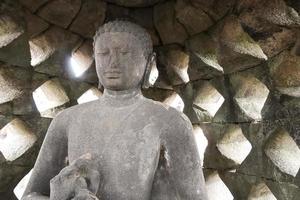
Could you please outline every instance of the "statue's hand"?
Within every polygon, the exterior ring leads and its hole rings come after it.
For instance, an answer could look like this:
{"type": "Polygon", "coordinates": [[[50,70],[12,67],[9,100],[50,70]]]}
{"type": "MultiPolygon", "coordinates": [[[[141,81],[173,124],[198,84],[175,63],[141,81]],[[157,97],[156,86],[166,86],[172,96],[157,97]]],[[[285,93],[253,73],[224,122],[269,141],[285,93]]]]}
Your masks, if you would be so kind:
{"type": "Polygon", "coordinates": [[[50,181],[50,200],[66,200],[72,198],[79,195],[79,198],[83,190],[89,191],[92,194],[96,194],[100,183],[100,177],[99,173],[95,169],[92,162],[91,157],[88,153],[73,162],[68,166],[62,169],[61,172],[50,181]]]}
{"type": "Polygon", "coordinates": [[[96,195],[90,192],[90,191],[86,189],[83,189],[79,190],[75,197],[71,200],[99,200],[96,196],[96,195]]]}

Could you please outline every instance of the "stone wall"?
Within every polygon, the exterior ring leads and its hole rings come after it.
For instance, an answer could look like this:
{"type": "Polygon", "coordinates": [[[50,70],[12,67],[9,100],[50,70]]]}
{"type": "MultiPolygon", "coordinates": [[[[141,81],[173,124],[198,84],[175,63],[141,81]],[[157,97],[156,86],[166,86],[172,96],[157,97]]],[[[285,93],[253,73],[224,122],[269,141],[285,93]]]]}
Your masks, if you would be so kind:
{"type": "Polygon", "coordinates": [[[96,99],[100,96],[92,52],[92,38],[97,27],[107,21],[119,18],[129,18],[146,28],[152,36],[154,48],[157,53],[159,76],[154,86],[144,91],[145,96],[166,103],[184,112],[194,124],[194,132],[201,156],[210,200],[247,200],[262,199],[295,200],[300,198],[300,69],[300,5],[299,0],[122,0],[22,0],[16,1],[0,0],[0,185],[0,199],[6,200],[15,199],[13,190],[17,184],[32,168],[51,119],[60,111],[69,106],[96,99]]]}

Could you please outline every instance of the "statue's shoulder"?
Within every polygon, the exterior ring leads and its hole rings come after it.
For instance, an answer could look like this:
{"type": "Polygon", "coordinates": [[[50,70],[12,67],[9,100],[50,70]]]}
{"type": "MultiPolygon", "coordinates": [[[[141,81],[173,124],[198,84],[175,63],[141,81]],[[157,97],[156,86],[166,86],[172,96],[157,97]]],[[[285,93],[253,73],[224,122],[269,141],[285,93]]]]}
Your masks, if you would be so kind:
{"type": "Polygon", "coordinates": [[[182,112],[181,112],[174,108],[168,105],[161,102],[160,102],[145,98],[145,101],[150,113],[152,113],[156,115],[157,117],[167,123],[175,124],[184,124],[187,126],[191,126],[191,123],[187,116],[182,112]],[[179,122],[181,123],[176,123],[179,122]]]}
{"type": "Polygon", "coordinates": [[[96,109],[94,108],[97,108],[97,104],[99,104],[98,100],[94,100],[96,101],[93,101],[81,104],[78,104],[65,109],[58,115],[61,115],[63,117],[67,117],[71,118],[73,116],[77,116],[87,114],[92,111],[96,109]]]}

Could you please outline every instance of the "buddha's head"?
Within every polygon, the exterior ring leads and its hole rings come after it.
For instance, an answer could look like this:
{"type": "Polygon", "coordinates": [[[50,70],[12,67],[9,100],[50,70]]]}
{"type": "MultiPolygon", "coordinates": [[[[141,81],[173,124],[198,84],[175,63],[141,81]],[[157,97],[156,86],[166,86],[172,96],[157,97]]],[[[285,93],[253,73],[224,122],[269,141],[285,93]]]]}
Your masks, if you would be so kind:
{"type": "Polygon", "coordinates": [[[99,28],[94,38],[94,50],[97,74],[100,82],[105,89],[120,91],[125,90],[129,90],[134,88],[138,88],[142,85],[145,78],[145,74],[151,62],[155,62],[153,58],[154,57],[152,43],[150,35],[141,27],[133,23],[126,21],[121,21],[117,20],[117,21],[108,22],[99,28]]]}

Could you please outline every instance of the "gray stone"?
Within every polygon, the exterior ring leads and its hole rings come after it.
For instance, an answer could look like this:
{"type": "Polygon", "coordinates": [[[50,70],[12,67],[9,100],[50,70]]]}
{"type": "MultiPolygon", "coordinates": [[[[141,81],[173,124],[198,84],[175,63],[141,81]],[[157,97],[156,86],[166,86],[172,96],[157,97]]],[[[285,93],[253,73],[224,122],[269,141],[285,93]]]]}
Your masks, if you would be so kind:
{"type": "Polygon", "coordinates": [[[164,3],[159,4],[154,7],[154,23],[157,30],[164,45],[165,44],[176,43],[183,44],[185,40],[186,40],[188,36],[184,28],[180,23],[176,21],[175,16],[175,12],[174,8],[175,4],[173,1],[169,1],[164,3]]]}
{"type": "Polygon", "coordinates": [[[167,76],[170,81],[172,85],[176,85],[189,82],[189,77],[187,71],[188,71],[189,63],[189,55],[186,53],[184,51],[179,45],[168,45],[162,47],[157,50],[158,56],[158,62],[160,66],[160,68],[164,67],[167,74],[167,76]]]}
{"type": "Polygon", "coordinates": [[[126,7],[143,7],[150,6],[157,3],[161,1],[164,1],[162,0],[105,0],[105,1],[115,4],[126,7]]]}
{"type": "Polygon", "coordinates": [[[183,199],[207,199],[201,165],[190,122],[185,115],[168,106],[143,97],[141,93],[141,86],[146,84],[147,79],[142,81],[144,76],[148,77],[149,70],[155,65],[155,61],[150,37],[144,29],[132,23],[123,21],[116,21],[104,25],[105,32],[98,35],[95,42],[95,54],[96,68],[99,79],[104,88],[104,92],[99,100],[72,107],[60,113],[51,123],[42,147],[23,199],[43,199],[59,200],[71,198],[98,199],[165,199],[174,199],[176,190],[176,196],[183,199]],[[67,156],[70,164],[64,165],[67,156]]]}
{"type": "Polygon", "coordinates": [[[206,72],[209,76],[209,74],[218,75],[222,75],[223,73],[223,67],[219,65],[218,57],[219,43],[210,36],[204,33],[202,33],[190,38],[187,42],[186,45],[191,54],[192,54],[191,59],[196,59],[195,61],[191,61],[189,67],[189,71],[190,79],[192,80],[196,80],[202,77],[206,72]]]}
{"type": "Polygon", "coordinates": [[[83,36],[84,37],[92,38],[93,37],[95,33],[97,28],[104,22],[106,9],[106,3],[102,1],[96,0],[82,0],[82,3],[81,8],[78,14],[75,19],[72,23],[70,27],[70,30],[79,34],[83,36]]]}
{"type": "Polygon", "coordinates": [[[81,39],[76,35],[70,32],[55,26],[53,26],[42,34],[34,38],[29,41],[31,54],[31,65],[34,66],[34,70],[40,72],[59,76],[67,70],[66,67],[69,66],[69,57],[65,55],[71,56],[71,52],[81,43],[81,39]]]}
{"type": "Polygon", "coordinates": [[[48,3],[39,10],[37,14],[44,19],[49,22],[67,29],[68,25],[69,26],[73,19],[75,17],[81,6],[81,0],[53,0],[48,3]]]}
{"type": "Polygon", "coordinates": [[[299,56],[292,55],[289,51],[285,51],[278,56],[271,61],[273,62],[269,62],[270,74],[273,80],[275,88],[278,90],[283,94],[284,94],[295,97],[300,97],[300,69],[299,65],[300,61],[299,56]]]}
{"type": "Polygon", "coordinates": [[[17,67],[5,67],[1,66],[0,69],[0,104],[3,103],[8,102],[19,97],[24,94],[26,90],[30,89],[30,82],[31,76],[29,72],[25,70],[16,68],[17,67]]]}
{"type": "Polygon", "coordinates": [[[234,6],[236,2],[233,0],[216,0],[212,1],[202,0],[191,0],[191,3],[196,7],[203,10],[206,13],[215,21],[217,21],[224,17],[227,13],[231,11],[234,6]]]}
{"type": "Polygon", "coordinates": [[[27,23],[27,31],[29,38],[32,38],[38,35],[42,32],[46,30],[49,26],[49,24],[39,17],[31,13],[29,12],[31,11],[26,11],[25,14],[25,19],[27,23]]]}
{"type": "Polygon", "coordinates": [[[186,1],[184,0],[178,0],[175,5],[176,17],[185,27],[187,31],[190,35],[193,35],[201,32],[206,30],[211,26],[213,25],[213,22],[209,16],[201,9],[196,7],[194,7],[186,1]]]}
{"type": "Polygon", "coordinates": [[[30,10],[31,12],[35,12],[42,6],[46,4],[49,0],[20,0],[20,3],[30,10]]]}

